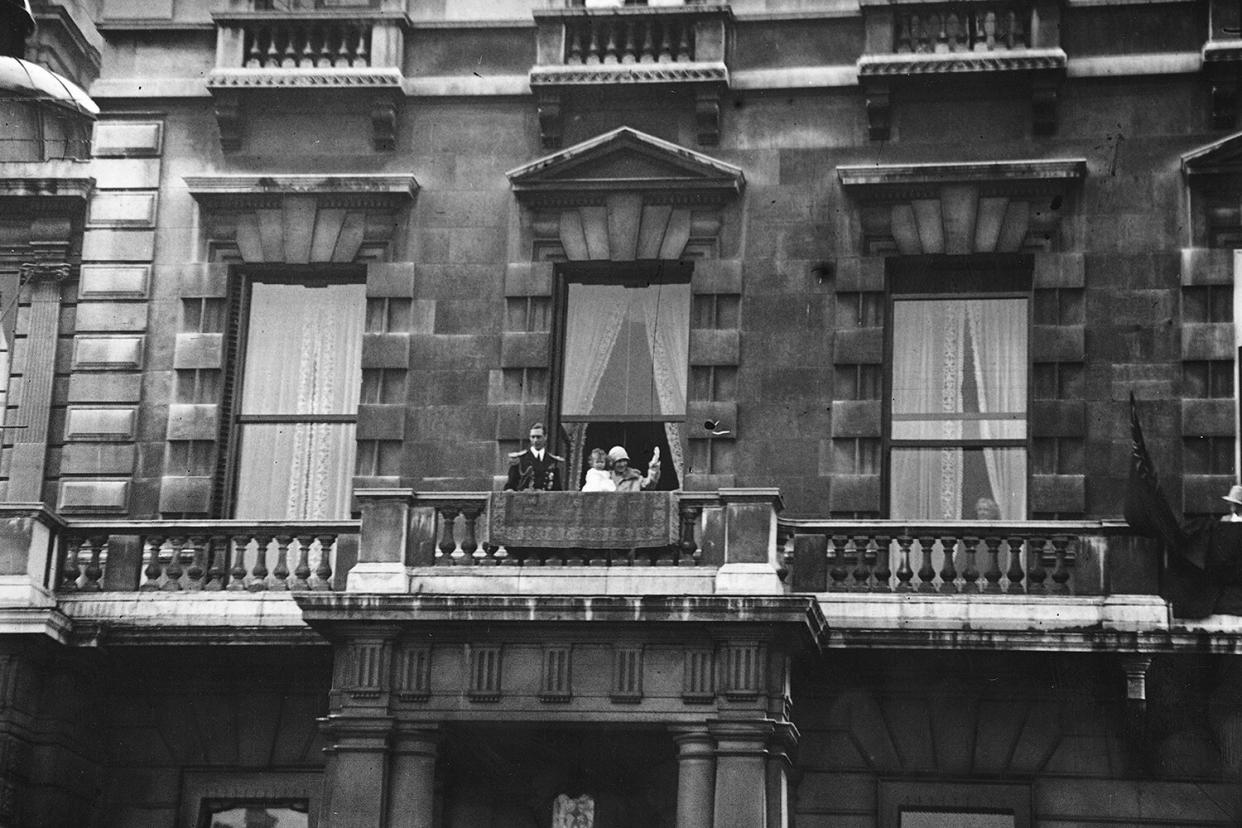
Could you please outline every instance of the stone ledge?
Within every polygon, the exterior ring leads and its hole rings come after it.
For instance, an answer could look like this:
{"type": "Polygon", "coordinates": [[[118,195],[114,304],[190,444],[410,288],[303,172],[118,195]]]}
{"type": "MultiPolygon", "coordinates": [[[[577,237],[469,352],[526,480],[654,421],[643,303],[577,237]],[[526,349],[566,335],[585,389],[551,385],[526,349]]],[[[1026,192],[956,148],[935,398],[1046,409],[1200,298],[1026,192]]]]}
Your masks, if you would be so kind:
{"type": "Polygon", "coordinates": [[[419,594],[556,596],[579,595],[622,596],[647,595],[711,595],[715,593],[717,570],[712,567],[659,567],[643,568],[621,567],[576,567],[528,568],[510,566],[490,567],[441,567],[415,567],[409,571],[410,591],[419,594]]]}
{"type": "Polygon", "coordinates": [[[990,52],[960,52],[941,54],[910,54],[866,55],[858,60],[859,77],[885,77],[953,73],[1055,70],[1064,69],[1067,63],[1066,53],[1061,48],[1048,49],[1018,49],[990,52]]]}

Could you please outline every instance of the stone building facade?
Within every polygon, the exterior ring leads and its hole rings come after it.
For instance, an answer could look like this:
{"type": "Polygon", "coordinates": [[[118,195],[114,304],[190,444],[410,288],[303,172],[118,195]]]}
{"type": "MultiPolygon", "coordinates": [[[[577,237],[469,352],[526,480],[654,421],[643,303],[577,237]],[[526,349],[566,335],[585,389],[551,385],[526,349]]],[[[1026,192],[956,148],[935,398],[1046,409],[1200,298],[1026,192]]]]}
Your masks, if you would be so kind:
{"type": "Polygon", "coordinates": [[[1213,516],[1239,473],[1235,249],[1242,245],[1239,8],[1224,0],[578,2],[574,0],[38,0],[23,64],[0,63],[0,316],[5,370],[0,509],[0,826],[545,826],[574,824],[682,828],[1230,826],[1242,821],[1242,628],[1232,614],[1186,619],[1161,595],[1167,554],[1120,523],[1131,455],[1130,392],[1174,511],[1213,516]],[[499,492],[504,472],[538,421],[577,489],[591,448],[623,444],[641,468],[660,449],[660,491],[614,497],[499,492]]]}

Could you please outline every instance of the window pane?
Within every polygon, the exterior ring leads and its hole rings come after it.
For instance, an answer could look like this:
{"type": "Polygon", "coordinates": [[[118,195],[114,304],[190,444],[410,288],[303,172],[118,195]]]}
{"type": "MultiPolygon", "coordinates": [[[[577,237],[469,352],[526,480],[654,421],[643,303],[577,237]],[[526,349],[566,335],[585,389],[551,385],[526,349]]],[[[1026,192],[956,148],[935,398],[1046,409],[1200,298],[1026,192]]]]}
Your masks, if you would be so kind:
{"type": "Polygon", "coordinates": [[[690,287],[687,283],[640,286],[569,284],[565,337],[564,377],[561,404],[562,417],[567,420],[586,418],[631,419],[678,419],[685,416],[691,300],[690,287]]]}
{"type": "Polygon", "coordinates": [[[1027,469],[1025,448],[904,448],[894,447],[891,452],[890,510],[892,518],[929,520],[988,519],[1019,520],[1025,519],[1027,469]],[[985,499],[992,501],[996,507],[979,503],[985,499]]]}
{"type": "Polygon", "coordinates": [[[265,423],[241,425],[238,449],[238,478],[235,517],[241,519],[335,520],[350,517],[350,484],[355,462],[355,425],[351,423],[265,423]]]}
{"type": "Polygon", "coordinates": [[[257,282],[252,287],[246,346],[241,413],[247,414],[351,414],[356,411],[360,394],[362,334],[366,311],[364,284],[339,284],[320,287],[257,282]]]}

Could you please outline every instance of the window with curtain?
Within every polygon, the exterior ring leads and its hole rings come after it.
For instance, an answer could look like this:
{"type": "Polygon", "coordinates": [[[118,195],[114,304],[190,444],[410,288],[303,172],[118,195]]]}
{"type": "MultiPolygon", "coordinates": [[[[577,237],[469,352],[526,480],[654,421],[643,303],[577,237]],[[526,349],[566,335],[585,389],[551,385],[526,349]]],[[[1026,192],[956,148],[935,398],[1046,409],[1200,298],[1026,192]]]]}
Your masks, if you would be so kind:
{"type": "Polygon", "coordinates": [[[331,520],[350,517],[350,484],[355,462],[355,423],[360,394],[362,336],[365,317],[365,287],[359,283],[301,283],[257,280],[251,283],[247,305],[240,395],[236,414],[234,517],[244,519],[331,520]]]}
{"type": "Polygon", "coordinates": [[[561,425],[571,440],[571,461],[576,469],[590,448],[623,445],[631,455],[633,466],[644,467],[658,445],[663,461],[661,488],[673,488],[684,475],[684,455],[681,431],[686,414],[691,293],[689,281],[664,281],[642,284],[591,283],[570,282],[566,285],[559,408],[561,425]]]}
{"type": "Polygon", "coordinates": [[[897,298],[893,303],[892,325],[893,339],[890,439],[890,515],[897,519],[955,520],[980,518],[1014,520],[1026,518],[1027,451],[1028,313],[1026,298],[897,298]]]}

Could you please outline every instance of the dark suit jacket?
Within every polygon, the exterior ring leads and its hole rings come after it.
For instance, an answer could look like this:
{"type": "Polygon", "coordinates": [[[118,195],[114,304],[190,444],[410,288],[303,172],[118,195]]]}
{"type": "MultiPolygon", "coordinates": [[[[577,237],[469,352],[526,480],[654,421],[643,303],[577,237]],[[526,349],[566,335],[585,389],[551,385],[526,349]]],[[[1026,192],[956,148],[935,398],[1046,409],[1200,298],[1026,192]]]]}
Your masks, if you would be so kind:
{"type": "Polygon", "coordinates": [[[558,491],[564,488],[559,462],[563,460],[545,449],[543,460],[538,460],[528,448],[527,450],[513,456],[504,490],[535,490],[558,491]]]}

